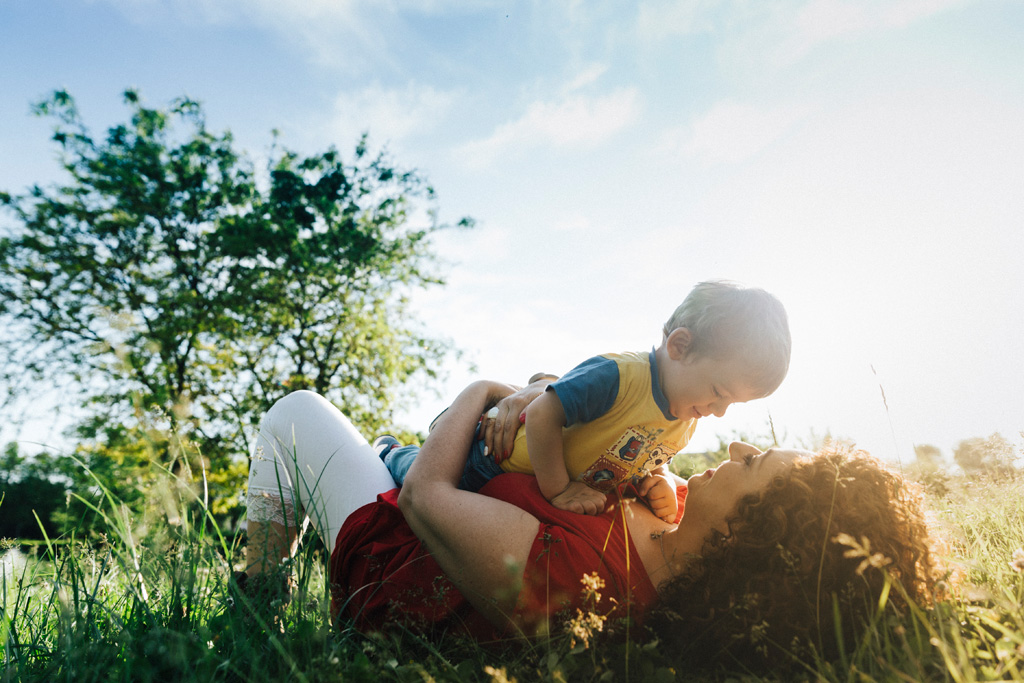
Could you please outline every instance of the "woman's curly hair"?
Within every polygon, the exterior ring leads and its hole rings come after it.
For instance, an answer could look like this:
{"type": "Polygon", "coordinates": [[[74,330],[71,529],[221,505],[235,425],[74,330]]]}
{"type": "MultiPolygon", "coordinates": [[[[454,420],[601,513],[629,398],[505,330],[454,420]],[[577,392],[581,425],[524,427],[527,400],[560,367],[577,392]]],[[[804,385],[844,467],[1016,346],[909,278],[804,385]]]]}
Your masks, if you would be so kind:
{"type": "Polygon", "coordinates": [[[843,646],[848,653],[876,612],[884,592],[888,592],[886,608],[904,613],[908,600],[920,605],[931,604],[939,576],[930,547],[930,536],[922,508],[920,489],[863,452],[840,446],[828,446],[817,456],[797,460],[791,468],[774,478],[766,490],[742,498],[734,515],[728,521],[728,533],[707,539],[700,557],[693,560],[684,573],[659,588],[660,600],[646,621],[664,643],[688,661],[737,661],[754,668],[781,665],[811,651],[831,660],[843,646]]]}

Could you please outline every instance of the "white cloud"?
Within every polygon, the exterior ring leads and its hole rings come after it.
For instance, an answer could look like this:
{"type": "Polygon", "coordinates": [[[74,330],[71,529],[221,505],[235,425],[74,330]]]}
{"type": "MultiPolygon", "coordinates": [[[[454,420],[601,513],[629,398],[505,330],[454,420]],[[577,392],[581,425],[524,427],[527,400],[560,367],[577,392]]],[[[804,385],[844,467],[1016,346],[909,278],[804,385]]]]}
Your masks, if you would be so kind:
{"type": "Polygon", "coordinates": [[[339,94],[336,98],[333,115],[329,127],[332,139],[349,140],[368,130],[374,140],[385,143],[398,141],[412,134],[432,130],[443,119],[450,110],[455,97],[452,93],[440,91],[432,87],[411,83],[402,89],[386,88],[378,84],[371,85],[357,92],[339,94]]]}
{"type": "Polygon", "coordinates": [[[901,27],[941,12],[955,6],[964,4],[969,0],[904,0],[881,8],[882,24],[887,27],[901,27]]]}
{"type": "Polygon", "coordinates": [[[497,157],[526,147],[533,148],[545,145],[558,147],[575,146],[595,146],[636,121],[640,108],[638,91],[632,87],[615,91],[605,96],[589,97],[579,95],[567,97],[557,102],[535,102],[528,106],[523,116],[517,120],[500,125],[490,137],[466,144],[456,153],[467,163],[476,167],[486,166],[497,157]]]}
{"type": "Polygon", "coordinates": [[[677,146],[683,154],[711,164],[740,163],[752,157],[791,131],[807,113],[807,107],[794,105],[760,108],[752,105],[733,102],[719,102],[685,129],[672,131],[667,134],[668,145],[677,146]]]}
{"type": "Polygon", "coordinates": [[[795,38],[808,47],[843,35],[857,32],[870,27],[874,18],[868,5],[862,3],[854,4],[837,0],[813,0],[797,11],[793,25],[795,38]]]}
{"type": "Polygon", "coordinates": [[[607,70],[607,65],[601,64],[592,64],[586,68],[571,81],[567,85],[565,89],[566,94],[583,88],[596,82],[607,70]]]}
{"type": "Polygon", "coordinates": [[[710,34],[716,39],[719,55],[727,61],[737,60],[746,66],[767,63],[782,65],[797,61],[822,44],[866,32],[902,28],[973,0],[793,0],[768,4],[723,0],[648,0],[640,5],[635,29],[641,42],[659,41],[695,34],[710,34]]]}
{"type": "Polygon", "coordinates": [[[589,217],[581,213],[572,213],[572,214],[556,219],[552,222],[551,229],[554,231],[570,235],[578,235],[580,236],[593,235],[596,229],[589,217]]]}
{"type": "Polygon", "coordinates": [[[181,17],[212,24],[236,23],[255,24],[268,24],[272,21],[283,30],[300,23],[315,22],[322,27],[337,26],[351,22],[359,15],[361,2],[326,0],[107,0],[108,4],[113,5],[136,20],[144,21],[160,12],[169,12],[181,17]]]}
{"type": "Polygon", "coordinates": [[[642,41],[656,41],[678,36],[710,31],[715,23],[714,16],[723,3],[719,0],[648,0],[640,4],[637,16],[637,31],[642,41]]]}
{"type": "Polygon", "coordinates": [[[466,9],[452,0],[409,0],[386,2],[371,0],[106,0],[133,20],[142,23],[160,23],[170,16],[187,21],[217,25],[255,27],[277,35],[306,54],[309,61],[353,72],[365,70],[385,64],[391,59],[390,42],[397,35],[402,13],[433,14],[444,10],[449,6],[466,9]]]}
{"type": "Polygon", "coordinates": [[[867,31],[901,28],[939,13],[959,4],[963,4],[964,0],[910,0],[865,2],[861,0],[812,0],[797,11],[792,22],[786,22],[794,28],[787,40],[790,58],[798,58],[822,43],[867,31]]]}

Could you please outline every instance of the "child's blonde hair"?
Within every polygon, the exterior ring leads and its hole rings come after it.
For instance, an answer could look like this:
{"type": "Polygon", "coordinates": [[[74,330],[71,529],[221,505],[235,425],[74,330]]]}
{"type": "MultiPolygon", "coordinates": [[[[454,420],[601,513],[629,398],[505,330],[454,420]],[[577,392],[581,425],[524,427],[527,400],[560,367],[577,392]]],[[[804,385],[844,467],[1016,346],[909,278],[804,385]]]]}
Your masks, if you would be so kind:
{"type": "Polygon", "coordinates": [[[765,396],[776,390],[787,374],[790,360],[791,342],[787,315],[781,302],[773,295],[759,288],[748,288],[729,281],[705,281],[697,284],[677,308],[663,328],[666,337],[680,327],[688,328],[692,338],[688,353],[723,360],[736,360],[746,364],[754,388],[763,391],[765,396]]]}

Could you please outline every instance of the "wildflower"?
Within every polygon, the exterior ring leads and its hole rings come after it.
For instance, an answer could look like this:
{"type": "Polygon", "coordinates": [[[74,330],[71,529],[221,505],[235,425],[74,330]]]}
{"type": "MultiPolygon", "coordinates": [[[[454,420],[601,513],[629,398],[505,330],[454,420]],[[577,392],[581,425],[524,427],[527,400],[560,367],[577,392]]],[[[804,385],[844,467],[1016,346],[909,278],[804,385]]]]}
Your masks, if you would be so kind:
{"type": "Polygon", "coordinates": [[[843,555],[847,558],[864,558],[856,570],[857,575],[861,575],[868,566],[878,569],[882,569],[893,561],[881,553],[871,553],[870,541],[867,537],[862,535],[859,542],[850,535],[845,533],[840,533],[832,540],[849,548],[843,555]]]}
{"type": "Polygon", "coordinates": [[[1014,551],[1009,564],[1012,570],[1019,572],[1024,572],[1024,547],[1021,547],[1014,551]]]}
{"type": "Polygon", "coordinates": [[[484,667],[484,672],[491,676],[492,683],[515,683],[516,678],[509,678],[505,667],[497,668],[488,665],[484,667]]]}
{"type": "Polygon", "coordinates": [[[589,643],[594,633],[603,631],[603,626],[607,616],[598,614],[592,611],[584,612],[577,608],[577,615],[567,623],[567,629],[571,636],[571,640],[570,647],[575,647],[577,642],[581,642],[584,648],[589,647],[589,643]]]}
{"type": "Polygon", "coordinates": [[[601,595],[598,591],[604,587],[605,583],[598,573],[585,574],[581,577],[583,601],[586,611],[577,608],[575,617],[569,620],[565,626],[571,637],[571,647],[575,647],[577,642],[581,642],[584,648],[589,647],[590,640],[596,632],[601,632],[607,617],[597,612],[597,605],[601,599],[601,595]]]}
{"type": "Polygon", "coordinates": [[[606,586],[604,581],[596,571],[592,573],[583,575],[581,582],[584,587],[583,592],[596,603],[601,601],[601,595],[598,591],[606,586]]]}

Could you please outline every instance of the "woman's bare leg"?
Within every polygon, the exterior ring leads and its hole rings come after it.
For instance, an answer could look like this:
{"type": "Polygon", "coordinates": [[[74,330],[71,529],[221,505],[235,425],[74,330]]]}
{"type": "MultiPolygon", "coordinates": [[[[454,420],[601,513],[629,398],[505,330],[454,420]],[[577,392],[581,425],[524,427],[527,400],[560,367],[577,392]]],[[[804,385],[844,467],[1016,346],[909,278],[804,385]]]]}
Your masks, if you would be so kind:
{"type": "Polygon", "coordinates": [[[275,567],[282,561],[292,556],[297,548],[298,535],[294,526],[290,527],[278,522],[259,522],[248,520],[247,525],[246,567],[245,572],[251,576],[265,572],[275,567]]]}

